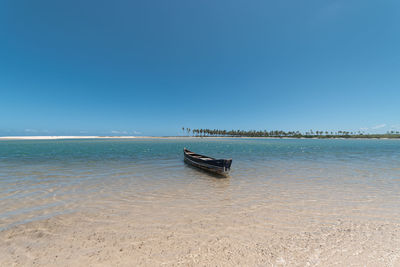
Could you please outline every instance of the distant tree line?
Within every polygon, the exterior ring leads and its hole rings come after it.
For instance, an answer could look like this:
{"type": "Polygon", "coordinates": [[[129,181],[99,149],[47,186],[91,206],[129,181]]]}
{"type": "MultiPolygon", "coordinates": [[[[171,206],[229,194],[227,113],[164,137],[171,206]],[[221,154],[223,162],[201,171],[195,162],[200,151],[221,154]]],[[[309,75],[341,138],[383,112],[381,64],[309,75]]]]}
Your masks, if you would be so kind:
{"type": "Polygon", "coordinates": [[[183,134],[188,136],[205,137],[283,137],[306,138],[400,138],[400,131],[389,131],[385,134],[371,134],[360,131],[355,132],[353,131],[334,131],[310,130],[305,132],[295,131],[290,131],[274,130],[270,131],[266,130],[231,130],[209,129],[194,129],[182,127],[183,134]]]}

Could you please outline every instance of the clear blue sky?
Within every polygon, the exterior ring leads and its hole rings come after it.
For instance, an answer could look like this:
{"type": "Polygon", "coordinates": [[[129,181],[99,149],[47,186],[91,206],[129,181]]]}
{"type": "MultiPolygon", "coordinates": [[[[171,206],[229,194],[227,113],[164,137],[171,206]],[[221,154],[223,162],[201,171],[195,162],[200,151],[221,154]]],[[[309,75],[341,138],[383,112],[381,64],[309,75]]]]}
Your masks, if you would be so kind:
{"type": "Polygon", "coordinates": [[[357,130],[367,127],[370,132],[394,129],[400,130],[400,4],[399,0],[375,1],[361,0],[325,1],[219,0],[201,1],[181,0],[105,1],[3,0],[0,4],[0,135],[106,135],[134,134],[151,135],[177,135],[182,126],[196,128],[291,130],[357,130]]]}

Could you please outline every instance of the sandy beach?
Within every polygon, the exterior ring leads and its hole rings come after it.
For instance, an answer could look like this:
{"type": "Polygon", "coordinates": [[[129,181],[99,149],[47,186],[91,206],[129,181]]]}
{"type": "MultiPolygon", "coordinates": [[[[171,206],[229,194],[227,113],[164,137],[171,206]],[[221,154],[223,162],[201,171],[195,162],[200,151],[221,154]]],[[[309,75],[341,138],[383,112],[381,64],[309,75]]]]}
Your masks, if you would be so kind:
{"type": "Polygon", "coordinates": [[[151,138],[153,137],[137,136],[2,136],[4,137],[0,137],[0,140],[54,140],[75,139],[116,139],[125,138],[129,139],[136,138],[151,138]]]}
{"type": "MultiPolygon", "coordinates": [[[[89,139],[87,140],[94,139],[187,139],[200,138],[204,138],[206,137],[184,136],[0,136],[0,140],[50,140],[83,139],[89,139]]],[[[207,137],[205,138],[211,139],[230,138],[228,137],[207,137]]],[[[267,137],[270,139],[276,139],[273,137],[267,137]]],[[[241,137],[237,137],[235,138],[239,138],[241,137]]]]}
{"type": "Polygon", "coordinates": [[[400,225],[391,223],[359,222],[338,220],[333,224],[316,224],[304,225],[301,219],[282,216],[270,209],[259,208],[248,212],[231,214],[217,213],[187,213],[183,211],[175,211],[173,216],[152,213],[160,212],[150,208],[140,214],[118,214],[113,211],[108,215],[86,214],[79,213],[60,216],[19,226],[0,233],[0,266],[191,266],[400,266],[400,225]],[[282,222],[294,220],[302,227],[282,229],[282,222]]]}

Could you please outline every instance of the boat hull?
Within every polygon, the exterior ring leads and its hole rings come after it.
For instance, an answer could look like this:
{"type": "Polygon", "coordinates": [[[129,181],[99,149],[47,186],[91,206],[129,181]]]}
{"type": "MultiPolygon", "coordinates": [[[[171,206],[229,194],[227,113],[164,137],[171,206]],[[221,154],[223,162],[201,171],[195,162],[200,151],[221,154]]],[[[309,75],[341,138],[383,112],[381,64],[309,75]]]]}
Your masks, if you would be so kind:
{"type": "Polygon", "coordinates": [[[209,172],[215,173],[221,175],[226,175],[229,173],[232,160],[233,159],[216,159],[205,156],[198,154],[196,154],[186,149],[184,149],[184,159],[185,163],[209,172]]]}

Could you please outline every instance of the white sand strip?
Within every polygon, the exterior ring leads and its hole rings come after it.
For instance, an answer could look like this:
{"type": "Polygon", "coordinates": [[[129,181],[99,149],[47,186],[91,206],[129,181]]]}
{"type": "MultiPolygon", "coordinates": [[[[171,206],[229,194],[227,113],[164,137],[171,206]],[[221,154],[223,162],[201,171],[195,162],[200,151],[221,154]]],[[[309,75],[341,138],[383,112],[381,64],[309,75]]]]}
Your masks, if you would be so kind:
{"type": "Polygon", "coordinates": [[[0,140],[45,140],[64,139],[98,139],[121,138],[144,138],[146,137],[128,136],[8,136],[4,137],[0,137],[0,140]]]}

